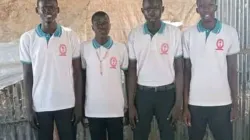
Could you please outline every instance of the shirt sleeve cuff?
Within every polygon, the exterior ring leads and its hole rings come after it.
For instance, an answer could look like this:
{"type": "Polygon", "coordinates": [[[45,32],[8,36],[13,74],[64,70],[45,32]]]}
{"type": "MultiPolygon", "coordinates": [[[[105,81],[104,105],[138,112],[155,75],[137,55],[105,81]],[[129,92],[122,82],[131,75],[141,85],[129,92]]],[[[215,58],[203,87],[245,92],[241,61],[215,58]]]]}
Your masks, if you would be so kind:
{"type": "Polygon", "coordinates": [[[80,56],[77,56],[72,58],[73,60],[76,59],[80,58],[80,56]]]}
{"type": "Polygon", "coordinates": [[[31,64],[33,62],[28,61],[20,60],[21,63],[26,64],[31,64]]]}
{"type": "Polygon", "coordinates": [[[236,52],[231,52],[227,53],[227,56],[230,55],[238,54],[240,51],[234,51],[236,52]]]}

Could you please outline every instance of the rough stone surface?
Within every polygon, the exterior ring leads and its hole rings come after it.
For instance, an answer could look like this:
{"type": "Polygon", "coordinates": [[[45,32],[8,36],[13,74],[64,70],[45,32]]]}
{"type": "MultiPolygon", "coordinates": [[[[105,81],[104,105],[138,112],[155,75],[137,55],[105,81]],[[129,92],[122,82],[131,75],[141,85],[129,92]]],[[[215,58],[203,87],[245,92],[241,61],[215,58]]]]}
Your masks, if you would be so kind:
{"type": "MultiPolygon", "coordinates": [[[[90,19],[92,15],[95,11],[102,10],[107,12],[110,16],[111,21],[112,25],[111,35],[115,40],[120,41],[125,41],[130,30],[134,27],[144,22],[144,18],[141,12],[141,0],[76,0],[58,0],[61,11],[58,17],[58,23],[71,28],[75,30],[78,34],[82,40],[91,39],[93,36],[90,19]]],[[[7,42],[19,39],[20,35],[24,32],[29,30],[35,27],[39,22],[39,16],[35,12],[36,0],[0,0],[0,42],[7,42]]],[[[177,22],[181,21],[184,22],[184,26],[188,26],[193,24],[197,21],[199,17],[195,11],[195,0],[163,0],[165,6],[165,10],[162,19],[170,21],[177,22]]]]}

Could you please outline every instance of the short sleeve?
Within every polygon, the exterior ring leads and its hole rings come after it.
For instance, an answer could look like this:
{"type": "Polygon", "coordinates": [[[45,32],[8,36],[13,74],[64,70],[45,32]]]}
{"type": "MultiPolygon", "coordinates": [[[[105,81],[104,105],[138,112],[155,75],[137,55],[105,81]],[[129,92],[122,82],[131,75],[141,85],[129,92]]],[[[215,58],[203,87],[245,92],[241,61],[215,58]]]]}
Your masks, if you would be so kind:
{"type": "Polygon", "coordinates": [[[176,47],[175,58],[182,57],[183,55],[183,51],[181,41],[181,32],[178,28],[176,32],[176,38],[175,36],[176,40],[175,39],[176,43],[175,41],[176,47]]]}
{"type": "Polygon", "coordinates": [[[128,62],[129,60],[127,47],[124,45],[122,46],[124,46],[122,50],[124,50],[122,52],[122,56],[121,69],[123,70],[127,70],[128,68],[128,62]]]}
{"type": "Polygon", "coordinates": [[[231,38],[232,42],[227,53],[227,55],[231,55],[239,53],[240,51],[239,37],[237,32],[236,29],[233,28],[233,31],[231,35],[232,35],[231,38]]]}
{"type": "Polygon", "coordinates": [[[132,31],[129,33],[127,45],[128,51],[128,55],[130,60],[136,60],[136,57],[134,47],[134,32],[132,31]]]}
{"type": "Polygon", "coordinates": [[[82,66],[83,69],[86,69],[86,62],[84,52],[84,43],[81,43],[80,48],[80,53],[82,66]]]}
{"type": "Polygon", "coordinates": [[[72,59],[80,58],[80,40],[76,33],[73,31],[72,32],[71,37],[72,51],[72,59]]]}
{"type": "Polygon", "coordinates": [[[29,47],[31,46],[29,46],[30,44],[30,36],[26,33],[24,33],[20,38],[19,51],[20,61],[23,63],[30,63],[32,62],[31,59],[29,47]]]}
{"type": "Polygon", "coordinates": [[[190,52],[189,45],[189,41],[187,40],[188,36],[187,38],[187,33],[183,32],[185,33],[182,34],[181,41],[183,52],[183,54],[184,58],[188,58],[186,59],[190,58],[190,52]]]}

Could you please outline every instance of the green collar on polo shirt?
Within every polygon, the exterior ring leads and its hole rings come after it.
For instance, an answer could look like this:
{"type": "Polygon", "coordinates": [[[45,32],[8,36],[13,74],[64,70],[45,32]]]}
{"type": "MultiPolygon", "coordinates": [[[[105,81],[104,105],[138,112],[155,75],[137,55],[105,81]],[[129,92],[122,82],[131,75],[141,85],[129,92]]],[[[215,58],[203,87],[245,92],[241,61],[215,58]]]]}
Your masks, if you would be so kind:
{"type": "Polygon", "coordinates": [[[101,48],[99,47],[102,46],[106,48],[106,49],[110,49],[111,48],[113,44],[113,41],[110,36],[108,40],[106,43],[102,45],[98,43],[94,38],[92,41],[92,43],[95,49],[101,48]]]}
{"type": "MultiPolygon", "coordinates": [[[[44,32],[41,27],[41,24],[37,25],[37,26],[35,30],[38,36],[41,37],[45,37],[47,41],[50,39],[51,35],[44,32]]],[[[57,28],[53,35],[56,37],[61,37],[62,31],[62,27],[58,24],[57,23],[57,28]]]]}
{"type": "Polygon", "coordinates": [[[219,34],[222,28],[222,23],[218,20],[216,18],[216,23],[215,27],[211,30],[207,29],[202,26],[202,21],[201,19],[197,25],[197,28],[199,32],[211,32],[211,31],[216,34],[219,34]]]}
{"type": "MultiPolygon", "coordinates": [[[[162,34],[164,32],[166,25],[167,24],[161,21],[161,26],[157,33],[162,34]]],[[[144,23],[143,30],[144,30],[144,34],[150,34],[151,36],[151,33],[148,28],[147,25],[147,23],[144,23]]]]}

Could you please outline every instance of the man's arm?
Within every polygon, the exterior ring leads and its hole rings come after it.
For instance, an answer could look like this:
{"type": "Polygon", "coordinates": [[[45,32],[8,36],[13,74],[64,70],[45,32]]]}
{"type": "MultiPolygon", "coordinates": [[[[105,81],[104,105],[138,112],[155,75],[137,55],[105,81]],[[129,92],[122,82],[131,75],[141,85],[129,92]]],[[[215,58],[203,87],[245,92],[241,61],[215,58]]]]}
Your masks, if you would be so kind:
{"type": "MultiPolygon", "coordinates": [[[[124,82],[125,86],[126,96],[123,97],[127,98],[127,102],[128,100],[128,68],[127,70],[123,70],[124,74],[124,82]]],[[[128,101],[127,104],[128,106],[128,101]]]]}
{"type": "Polygon", "coordinates": [[[183,108],[186,109],[188,108],[189,94],[190,89],[191,73],[191,65],[192,67],[190,59],[184,59],[184,86],[183,99],[184,97],[183,102],[183,108]]]}
{"type": "Polygon", "coordinates": [[[85,106],[86,92],[86,71],[84,68],[82,71],[82,87],[83,85],[82,90],[82,102],[83,112],[83,116],[85,116],[85,111],[84,113],[85,106]]]}
{"type": "MultiPolygon", "coordinates": [[[[233,110],[234,113],[236,109],[237,110],[238,103],[237,102],[238,85],[237,68],[237,55],[240,51],[240,46],[238,34],[236,30],[237,29],[233,29],[231,36],[232,43],[227,53],[227,64],[228,76],[228,80],[231,92],[232,106],[233,110]]],[[[232,118],[230,119],[235,119],[233,118],[232,118]]]]}
{"type": "Polygon", "coordinates": [[[82,79],[81,66],[81,62],[80,58],[76,58],[75,60],[74,58],[72,62],[73,66],[73,75],[74,85],[75,101],[75,108],[76,112],[75,113],[74,115],[79,115],[74,117],[77,117],[73,119],[77,119],[75,120],[75,124],[76,124],[81,121],[82,113],[82,85],[83,87],[82,79]],[[77,111],[78,114],[76,114],[77,111]]]}
{"type": "Polygon", "coordinates": [[[75,104],[77,107],[77,105],[82,106],[82,84],[83,86],[82,79],[81,66],[81,62],[80,58],[76,58],[78,59],[74,59],[72,65],[73,63],[73,71],[74,87],[76,101],[75,104]]]}
{"type": "Polygon", "coordinates": [[[176,93],[176,98],[175,107],[181,108],[182,103],[183,87],[183,52],[181,40],[181,31],[178,29],[176,32],[176,38],[175,42],[176,46],[176,50],[174,62],[175,77],[176,93]]]}
{"type": "Polygon", "coordinates": [[[176,99],[175,106],[180,107],[181,107],[182,102],[183,88],[183,58],[181,57],[177,57],[179,58],[175,58],[174,63],[175,72],[175,76],[176,92],[176,99]]]}
{"type": "Polygon", "coordinates": [[[80,40],[77,35],[74,31],[71,31],[71,36],[70,40],[72,45],[73,52],[72,50],[72,58],[73,76],[74,91],[75,95],[75,106],[73,114],[72,119],[74,119],[74,123],[75,125],[79,123],[82,119],[82,91],[83,93],[82,89],[83,85],[82,80],[82,70],[81,61],[80,44],[80,40]]]}
{"type": "Polygon", "coordinates": [[[132,30],[129,35],[128,38],[128,42],[127,44],[129,60],[128,71],[127,78],[126,76],[127,82],[126,80],[127,86],[128,98],[129,116],[130,124],[132,128],[134,128],[136,127],[136,123],[138,120],[138,116],[137,111],[135,105],[135,97],[137,85],[137,62],[135,48],[134,46],[135,32],[132,30]]]}
{"type": "Polygon", "coordinates": [[[129,64],[128,68],[127,79],[126,77],[127,81],[126,83],[127,87],[128,97],[128,101],[129,107],[134,106],[135,94],[136,94],[137,78],[137,73],[136,75],[137,67],[136,69],[137,61],[135,60],[129,60],[129,64]]]}
{"type": "Polygon", "coordinates": [[[132,107],[134,107],[134,101],[136,92],[137,80],[137,63],[135,50],[134,45],[135,34],[133,30],[129,33],[127,46],[128,52],[128,70],[126,79],[128,96],[128,102],[129,108],[132,107]]]}
{"type": "Polygon", "coordinates": [[[232,107],[233,109],[237,109],[238,105],[237,100],[238,84],[237,79],[237,54],[232,54],[234,55],[228,55],[227,58],[227,62],[228,68],[227,66],[228,72],[228,79],[231,92],[232,103],[232,107]]]}
{"type": "Polygon", "coordinates": [[[22,62],[23,68],[24,87],[25,94],[27,101],[27,105],[28,117],[29,121],[34,128],[37,129],[39,124],[35,111],[33,109],[33,99],[32,95],[33,85],[33,77],[32,62],[30,52],[30,40],[31,42],[30,36],[28,33],[24,33],[20,38],[19,51],[20,61],[22,62]]]}
{"type": "Polygon", "coordinates": [[[28,105],[27,103],[28,110],[29,112],[33,112],[33,100],[32,96],[33,82],[33,77],[32,64],[29,64],[23,63],[23,68],[24,84],[24,89],[26,94],[27,100],[28,105]]]}

